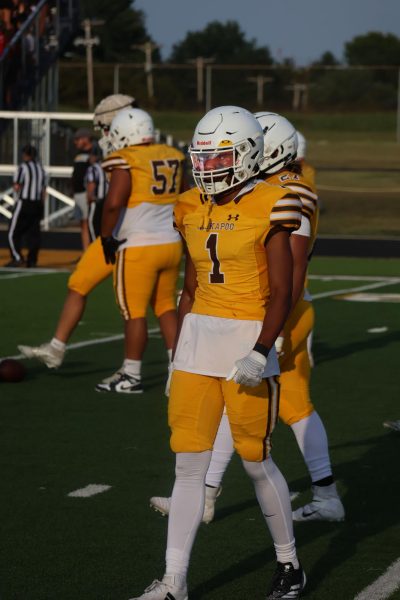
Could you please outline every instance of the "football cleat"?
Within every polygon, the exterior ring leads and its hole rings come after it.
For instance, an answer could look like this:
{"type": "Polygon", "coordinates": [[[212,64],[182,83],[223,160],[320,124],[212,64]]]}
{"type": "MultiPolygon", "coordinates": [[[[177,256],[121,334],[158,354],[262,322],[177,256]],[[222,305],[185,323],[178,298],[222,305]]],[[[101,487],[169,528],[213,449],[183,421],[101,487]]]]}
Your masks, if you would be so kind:
{"type": "Polygon", "coordinates": [[[18,345],[18,350],[27,358],[37,358],[41,362],[45,364],[49,369],[55,369],[59,367],[62,363],[64,359],[65,350],[59,349],[52,346],[51,343],[45,343],[41,345],[36,347],[32,346],[18,345]]]}
{"type": "Polygon", "coordinates": [[[95,386],[95,390],[99,392],[113,392],[130,394],[135,393],[143,393],[143,388],[141,378],[132,376],[122,371],[118,371],[118,372],[95,386]]]}
{"type": "Polygon", "coordinates": [[[178,575],[164,575],[162,581],[154,580],[150,586],[146,588],[143,594],[129,600],[188,600],[188,595],[186,583],[183,577],[178,575]]]}
{"type": "Polygon", "coordinates": [[[293,511],[293,520],[298,522],[313,521],[329,521],[336,522],[343,521],[345,517],[345,510],[336,490],[336,486],[334,484],[328,488],[320,486],[312,486],[313,496],[312,502],[293,511]]]}
{"type": "Polygon", "coordinates": [[[12,268],[22,268],[26,266],[26,264],[24,260],[22,259],[16,260],[14,259],[3,265],[3,267],[12,268]]]}
{"type": "Polygon", "coordinates": [[[266,597],[266,600],[284,599],[295,599],[299,597],[306,584],[306,576],[301,566],[296,570],[291,563],[282,563],[278,562],[276,571],[275,571],[271,585],[266,597]]]}
{"type": "MultiPolygon", "coordinates": [[[[205,504],[203,513],[202,522],[208,524],[214,519],[216,498],[221,494],[222,487],[217,487],[217,488],[206,486],[205,504]]],[[[168,516],[170,509],[171,497],[152,497],[150,500],[150,505],[155,511],[159,512],[164,516],[168,516]]]]}
{"type": "Polygon", "coordinates": [[[107,384],[119,379],[119,378],[124,372],[123,367],[122,367],[110,376],[105,378],[101,381],[102,384],[105,383],[107,384]]]}
{"type": "Polygon", "coordinates": [[[391,429],[397,432],[400,432],[400,420],[395,420],[397,421],[385,421],[383,424],[384,427],[391,429]]]}

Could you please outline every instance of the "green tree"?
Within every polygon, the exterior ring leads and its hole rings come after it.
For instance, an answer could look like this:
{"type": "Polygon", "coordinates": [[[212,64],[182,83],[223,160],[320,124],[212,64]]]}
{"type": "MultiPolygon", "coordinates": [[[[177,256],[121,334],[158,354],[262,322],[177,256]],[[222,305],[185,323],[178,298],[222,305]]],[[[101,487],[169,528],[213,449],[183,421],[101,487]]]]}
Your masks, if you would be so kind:
{"type": "Polygon", "coordinates": [[[314,62],[312,66],[317,66],[328,67],[337,66],[339,63],[335,56],[334,56],[332,52],[328,51],[325,51],[318,60],[314,62]]]}
{"type": "Polygon", "coordinates": [[[174,63],[184,63],[188,60],[201,56],[207,58],[214,58],[216,63],[227,64],[249,64],[272,65],[273,61],[268,47],[264,46],[258,47],[255,40],[246,40],[245,35],[236,21],[230,21],[223,23],[212,21],[202,31],[188,32],[184,40],[174,45],[169,60],[174,63]]]}
{"type": "Polygon", "coordinates": [[[382,65],[400,66],[400,39],[392,34],[385,34],[378,32],[370,32],[366,34],[358,36],[345,44],[345,57],[348,64],[352,66],[359,65],[371,65],[375,66],[382,65]]]}
{"type": "MultiPolygon", "coordinates": [[[[99,36],[101,42],[94,50],[96,59],[107,62],[143,62],[144,57],[143,53],[132,48],[133,45],[139,45],[152,40],[146,31],[144,15],[142,11],[134,9],[134,0],[89,0],[81,0],[80,5],[81,11],[80,15],[81,19],[90,18],[104,21],[104,25],[93,28],[93,34],[99,36]]],[[[159,52],[155,51],[152,58],[156,62],[160,60],[159,52]]]]}

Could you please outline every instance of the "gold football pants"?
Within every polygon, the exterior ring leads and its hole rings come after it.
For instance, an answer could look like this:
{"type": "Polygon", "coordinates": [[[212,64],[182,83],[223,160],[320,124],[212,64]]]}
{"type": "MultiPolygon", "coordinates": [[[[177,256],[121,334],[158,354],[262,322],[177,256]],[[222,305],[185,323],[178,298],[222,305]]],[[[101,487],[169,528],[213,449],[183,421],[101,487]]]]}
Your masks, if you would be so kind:
{"type": "Polygon", "coordinates": [[[78,293],[83,296],[87,296],[94,288],[113,272],[113,265],[106,264],[101,243],[101,239],[99,236],[95,241],[91,243],[83,254],[76,267],[69,279],[68,284],[68,288],[78,293]]]}
{"type": "Polygon", "coordinates": [[[242,458],[249,461],[262,461],[266,459],[271,447],[271,435],[276,423],[279,399],[279,387],[278,378],[272,377],[264,380],[255,388],[239,385],[232,381],[227,381],[223,378],[201,375],[177,370],[172,373],[168,412],[171,431],[171,447],[174,452],[201,452],[212,449],[221,418],[225,407],[232,433],[235,449],[242,458]]]}
{"type": "Polygon", "coordinates": [[[284,328],[283,355],[280,359],[280,366],[281,370],[280,381],[281,388],[280,393],[279,418],[285,423],[290,425],[308,416],[313,412],[314,408],[310,398],[310,375],[311,369],[309,355],[307,347],[307,339],[314,326],[314,309],[311,302],[300,300],[288,320],[284,328]]]}
{"type": "Polygon", "coordinates": [[[116,300],[122,315],[125,320],[145,317],[150,303],[157,318],[167,311],[176,309],[176,285],[182,253],[182,245],[180,241],[172,243],[149,246],[129,247],[117,253],[117,258],[114,270],[114,287],[116,300]]]}

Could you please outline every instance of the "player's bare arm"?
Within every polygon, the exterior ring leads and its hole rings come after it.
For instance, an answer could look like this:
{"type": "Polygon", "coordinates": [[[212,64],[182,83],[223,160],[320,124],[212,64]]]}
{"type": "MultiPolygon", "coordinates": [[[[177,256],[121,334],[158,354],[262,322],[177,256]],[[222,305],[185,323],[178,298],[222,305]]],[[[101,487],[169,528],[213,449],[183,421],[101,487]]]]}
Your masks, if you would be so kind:
{"type": "Polygon", "coordinates": [[[186,314],[190,313],[193,305],[197,283],[197,277],[195,268],[192,260],[187,250],[186,245],[184,243],[185,257],[186,255],[184,283],[183,288],[178,307],[178,312],[177,333],[174,345],[173,356],[174,356],[177,343],[184,318],[186,314]]]}
{"type": "Polygon", "coordinates": [[[270,289],[270,300],[267,311],[257,343],[261,344],[269,350],[272,346],[283,327],[289,313],[291,305],[293,272],[293,260],[290,245],[289,236],[289,232],[285,231],[279,231],[270,237],[266,245],[266,255],[268,264],[268,268],[270,289]]]}
{"type": "Polygon", "coordinates": [[[309,237],[295,234],[290,236],[290,245],[293,258],[293,283],[291,307],[293,309],[301,297],[304,289],[305,282],[308,264],[308,255],[310,239],[309,237]]]}
{"type": "Polygon", "coordinates": [[[131,179],[129,171],[121,169],[116,169],[112,171],[109,189],[106,198],[103,210],[101,230],[102,237],[108,237],[112,236],[113,231],[117,223],[121,211],[127,204],[130,195],[131,187],[131,179]]]}

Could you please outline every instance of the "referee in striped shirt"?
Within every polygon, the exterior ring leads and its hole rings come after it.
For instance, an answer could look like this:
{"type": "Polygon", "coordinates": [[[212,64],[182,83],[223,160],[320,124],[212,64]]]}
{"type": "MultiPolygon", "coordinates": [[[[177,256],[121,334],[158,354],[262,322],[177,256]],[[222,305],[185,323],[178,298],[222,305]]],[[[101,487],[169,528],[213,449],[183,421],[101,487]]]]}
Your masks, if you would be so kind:
{"type": "Polygon", "coordinates": [[[98,144],[94,144],[90,153],[89,160],[90,165],[87,170],[85,177],[85,184],[87,196],[87,200],[89,205],[88,214],[88,222],[90,241],[93,242],[100,234],[101,222],[103,207],[108,188],[108,184],[105,172],[102,168],[101,163],[103,156],[101,149],[98,144]]]}
{"type": "Polygon", "coordinates": [[[36,267],[41,238],[40,223],[43,213],[43,203],[46,185],[46,177],[44,169],[38,161],[36,148],[29,144],[22,148],[22,161],[13,179],[13,187],[18,196],[10,223],[8,234],[8,241],[11,254],[11,261],[4,266],[10,267],[36,267]],[[21,253],[21,249],[24,237],[28,251],[26,263],[21,253]]]}

